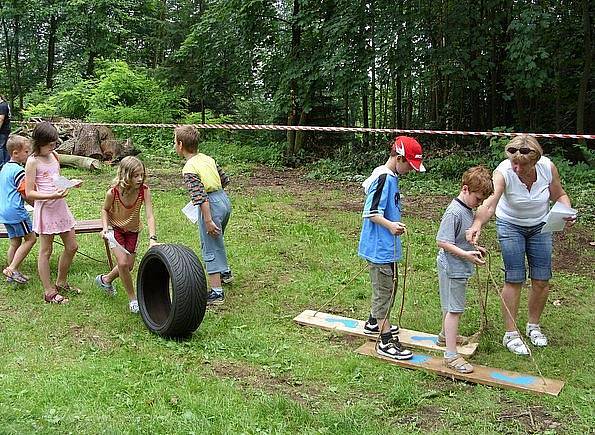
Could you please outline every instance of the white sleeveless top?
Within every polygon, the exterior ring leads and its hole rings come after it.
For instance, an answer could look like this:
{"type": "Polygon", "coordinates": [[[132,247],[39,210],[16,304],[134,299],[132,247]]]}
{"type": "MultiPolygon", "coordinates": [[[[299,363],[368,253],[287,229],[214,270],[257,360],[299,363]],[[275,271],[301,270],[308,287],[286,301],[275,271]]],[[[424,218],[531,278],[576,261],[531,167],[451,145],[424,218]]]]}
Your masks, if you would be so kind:
{"type": "Polygon", "coordinates": [[[497,205],[496,212],[497,217],[507,222],[524,227],[534,226],[544,221],[549,210],[549,202],[550,194],[549,187],[552,181],[551,160],[543,155],[538,161],[536,165],[537,179],[533,184],[530,191],[513,170],[510,159],[505,160],[499,164],[496,170],[503,175],[505,183],[505,190],[497,205]]]}

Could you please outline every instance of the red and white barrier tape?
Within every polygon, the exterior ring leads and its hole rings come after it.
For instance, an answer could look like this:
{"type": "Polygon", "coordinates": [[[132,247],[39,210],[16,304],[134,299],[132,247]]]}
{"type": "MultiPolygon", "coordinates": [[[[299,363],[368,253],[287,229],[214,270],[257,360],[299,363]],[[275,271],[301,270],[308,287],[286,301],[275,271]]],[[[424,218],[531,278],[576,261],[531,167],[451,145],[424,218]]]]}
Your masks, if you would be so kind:
{"type": "MultiPolygon", "coordinates": [[[[265,125],[235,124],[190,124],[197,128],[203,129],[244,130],[274,130],[297,131],[340,132],[369,133],[404,134],[454,135],[469,136],[504,137],[511,137],[523,135],[527,135],[539,138],[582,139],[595,139],[595,135],[575,134],[539,133],[491,132],[481,132],[450,130],[401,129],[375,128],[347,127],[305,126],[265,125]]],[[[174,128],[182,124],[159,124],[137,123],[124,124],[114,123],[109,123],[79,122],[70,121],[66,122],[55,122],[54,125],[68,125],[87,124],[95,126],[122,127],[165,128],[174,128]]],[[[36,124],[38,121],[20,121],[19,124],[36,124]]]]}

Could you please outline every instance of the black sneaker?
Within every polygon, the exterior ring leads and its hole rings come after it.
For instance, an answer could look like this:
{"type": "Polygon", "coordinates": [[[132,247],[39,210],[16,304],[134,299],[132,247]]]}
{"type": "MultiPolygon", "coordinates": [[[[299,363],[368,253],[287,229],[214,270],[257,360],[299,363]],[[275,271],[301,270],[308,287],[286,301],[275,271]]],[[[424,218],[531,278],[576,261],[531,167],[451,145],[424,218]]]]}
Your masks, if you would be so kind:
{"type": "MultiPolygon", "coordinates": [[[[377,323],[372,324],[367,321],[366,322],[363,328],[365,334],[374,335],[380,334],[379,333],[379,324],[377,323]]],[[[390,330],[393,336],[397,335],[399,332],[399,326],[395,325],[391,325],[390,330]]]]}
{"type": "Polygon", "coordinates": [[[386,344],[379,342],[377,346],[377,353],[380,355],[399,360],[404,360],[411,359],[413,355],[411,351],[402,347],[402,346],[398,339],[392,339],[386,344]]]}
{"type": "Polygon", "coordinates": [[[229,272],[224,272],[220,274],[221,276],[221,281],[225,284],[229,284],[233,282],[234,280],[234,276],[233,276],[231,271],[227,271],[229,272]]]}
{"type": "Polygon", "coordinates": [[[210,291],[207,296],[207,305],[219,305],[223,304],[224,300],[224,294],[225,293],[221,292],[210,291]]]}

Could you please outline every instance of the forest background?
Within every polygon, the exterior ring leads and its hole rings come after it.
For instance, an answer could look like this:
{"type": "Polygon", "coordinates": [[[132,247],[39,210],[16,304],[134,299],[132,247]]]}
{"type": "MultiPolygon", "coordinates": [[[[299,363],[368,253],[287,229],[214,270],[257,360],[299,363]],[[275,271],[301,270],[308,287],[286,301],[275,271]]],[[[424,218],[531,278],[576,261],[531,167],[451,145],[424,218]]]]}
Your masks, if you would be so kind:
{"type": "MultiPolygon", "coordinates": [[[[10,102],[16,120],[34,116],[75,118],[88,121],[134,123],[194,123],[221,122],[397,128],[593,133],[592,55],[593,3],[586,0],[551,1],[475,0],[450,1],[338,0],[146,0],[7,0],[0,2],[0,91],[10,102]]],[[[296,165],[322,159],[340,160],[341,172],[364,173],[383,158],[389,138],[384,135],[263,132],[245,133],[216,133],[221,140],[255,144],[255,154],[277,150],[278,163],[296,165]]],[[[492,155],[492,163],[502,158],[501,143],[495,151],[485,138],[422,136],[434,170],[445,177],[458,177],[464,168],[460,163],[461,152],[467,166],[492,155]]],[[[575,176],[594,166],[593,145],[565,140],[542,141],[547,153],[567,158],[575,176]]],[[[170,152],[171,131],[120,129],[117,133],[133,137],[137,145],[157,153],[170,152]]]]}

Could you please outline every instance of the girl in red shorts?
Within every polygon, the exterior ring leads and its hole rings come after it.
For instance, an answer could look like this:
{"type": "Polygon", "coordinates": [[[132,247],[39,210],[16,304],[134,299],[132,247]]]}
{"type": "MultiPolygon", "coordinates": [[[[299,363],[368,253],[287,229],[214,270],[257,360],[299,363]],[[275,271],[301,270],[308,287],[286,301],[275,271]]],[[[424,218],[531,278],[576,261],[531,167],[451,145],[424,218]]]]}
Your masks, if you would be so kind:
{"type": "Polygon", "coordinates": [[[127,156],[120,162],[116,178],[107,193],[101,215],[103,226],[102,237],[109,239],[109,233],[113,230],[113,235],[119,246],[112,247],[112,252],[116,258],[118,264],[106,275],[98,275],[95,279],[96,284],[110,295],[114,296],[116,291],[112,283],[116,278],[120,277],[129,298],[129,308],[132,313],[138,313],[139,309],[131,274],[135,260],[139,233],[141,229],[140,214],[142,204],[144,206],[149,235],[149,242],[151,247],[157,242],[155,222],[150,191],[145,183],[146,173],[144,164],[137,157],[127,156]]]}

